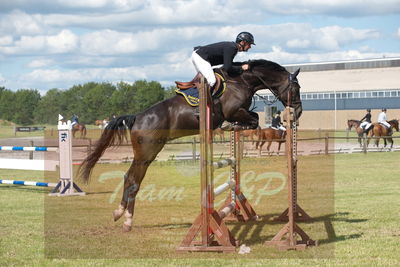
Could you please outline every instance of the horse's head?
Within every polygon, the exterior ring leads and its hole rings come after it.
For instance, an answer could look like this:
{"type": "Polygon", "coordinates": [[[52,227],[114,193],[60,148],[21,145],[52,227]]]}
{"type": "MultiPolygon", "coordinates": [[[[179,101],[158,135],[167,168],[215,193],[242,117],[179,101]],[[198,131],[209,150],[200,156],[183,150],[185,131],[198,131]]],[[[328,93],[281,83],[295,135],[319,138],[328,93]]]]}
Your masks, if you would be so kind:
{"type": "Polygon", "coordinates": [[[348,128],[349,132],[353,126],[356,129],[360,126],[361,122],[362,121],[354,120],[355,119],[351,119],[347,121],[348,128]]]}
{"type": "Polygon", "coordinates": [[[254,76],[253,81],[254,89],[258,90],[267,88],[281,101],[284,106],[289,106],[294,108],[295,115],[296,119],[299,119],[302,113],[302,103],[300,97],[300,86],[297,77],[301,69],[296,70],[293,74],[288,72],[285,68],[276,63],[270,61],[264,60],[255,60],[253,61],[249,61],[251,71],[249,73],[254,76]]]}
{"type": "Polygon", "coordinates": [[[352,121],[351,120],[347,120],[347,126],[348,124],[347,130],[350,131],[353,125],[352,121]]]}
{"type": "Polygon", "coordinates": [[[399,131],[399,120],[395,119],[390,121],[389,120],[389,124],[395,129],[397,130],[395,131],[399,131]]]}

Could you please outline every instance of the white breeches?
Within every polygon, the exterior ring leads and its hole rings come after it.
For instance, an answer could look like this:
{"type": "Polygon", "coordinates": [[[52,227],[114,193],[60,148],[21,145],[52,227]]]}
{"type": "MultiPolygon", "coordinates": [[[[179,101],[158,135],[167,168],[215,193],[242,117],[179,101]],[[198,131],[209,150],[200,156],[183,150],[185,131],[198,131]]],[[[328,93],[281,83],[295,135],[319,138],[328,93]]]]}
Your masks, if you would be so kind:
{"type": "Polygon", "coordinates": [[[206,79],[211,87],[216,83],[216,80],[214,72],[211,65],[208,61],[205,60],[196,53],[196,51],[193,51],[191,59],[197,71],[201,73],[206,79]]]}
{"type": "Polygon", "coordinates": [[[388,128],[392,127],[391,126],[387,121],[380,121],[382,122],[378,122],[384,125],[388,128]]]}
{"type": "Polygon", "coordinates": [[[361,123],[360,126],[362,128],[366,130],[370,128],[371,124],[371,123],[365,121],[361,123]]]}

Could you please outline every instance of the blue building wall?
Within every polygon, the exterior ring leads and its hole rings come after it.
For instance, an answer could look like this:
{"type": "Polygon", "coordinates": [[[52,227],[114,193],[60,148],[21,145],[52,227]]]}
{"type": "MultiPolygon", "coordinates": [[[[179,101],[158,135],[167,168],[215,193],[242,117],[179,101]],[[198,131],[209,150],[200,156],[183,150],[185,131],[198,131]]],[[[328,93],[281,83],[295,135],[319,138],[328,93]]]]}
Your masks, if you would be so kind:
{"type": "MultiPolygon", "coordinates": [[[[370,108],[373,109],[379,109],[383,108],[392,109],[400,109],[400,97],[381,97],[379,98],[362,98],[340,99],[336,99],[336,110],[353,110],[370,108]]],[[[335,110],[335,99],[308,99],[306,100],[302,100],[303,106],[303,111],[328,110],[335,110]]],[[[263,112],[266,105],[263,101],[254,101],[253,104],[257,107],[253,110],[256,112],[263,112]]],[[[282,110],[284,107],[279,101],[271,105],[273,107],[277,107],[278,110],[282,110]]]]}

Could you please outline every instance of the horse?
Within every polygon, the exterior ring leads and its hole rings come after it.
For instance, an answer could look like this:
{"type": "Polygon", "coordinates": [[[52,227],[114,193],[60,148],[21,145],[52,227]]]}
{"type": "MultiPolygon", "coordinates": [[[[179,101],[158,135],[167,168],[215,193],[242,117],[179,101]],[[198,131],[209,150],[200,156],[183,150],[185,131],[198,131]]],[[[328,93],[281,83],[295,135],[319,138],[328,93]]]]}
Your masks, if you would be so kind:
{"type": "Polygon", "coordinates": [[[259,125],[256,129],[249,129],[241,130],[239,133],[241,137],[246,138],[250,138],[251,142],[252,140],[252,146],[256,141],[258,134],[258,132],[260,129],[259,125]]]}
{"type": "Polygon", "coordinates": [[[224,134],[224,130],[220,128],[216,128],[218,129],[213,130],[213,137],[214,139],[212,140],[216,141],[216,136],[219,136],[220,141],[225,141],[224,134]]]}
{"type": "MultiPolygon", "coordinates": [[[[361,126],[360,128],[361,121],[352,119],[347,121],[348,128],[346,129],[349,131],[354,127],[355,130],[358,136],[358,141],[360,145],[361,147],[362,145],[362,141],[361,141],[363,137],[364,130],[361,126]]],[[[371,129],[371,126],[368,130],[368,133],[371,129]]]]}
{"type": "Polygon", "coordinates": [[[95,121],[95,125],[99,127],[101,129],[105,128],[107,125],[109,121],[107,118],[102,120],[97,120],[95,121]]]}
{"type": "MultiPolygon", "coordinates": [[[[110,122],[95,145],[94,149],[83,161],[79,170],[79,175],[84,182],[88,183],[93,168],[108,147],[120,145],[129,132],[134,156],[132,163],[125,175],[122,199],[119,206],[113,213],[113,218],[116,222],[123,214],[125,218],[122,229],[127,232],[131,231],[135,204],[135,199],[143,179],[149,166],[164,146],[167,141],[182,137],[199,133],[199,116],[195,114],[196,108],[189,105],[181,95],[176,95],[154,105],[135,115],[125,115],[117,117],[110,122]]],[[[213,112],[213,129],[219,128],[225,120],[235,125],[233,129],[255,129],[259,125],[257,113],[249,111],[252,101],[253,95],[259,90],[267,88],[281,101],[284,106],[291,106],[294,110],[294,115],[296,119],[300,118],[302,111],[302,103],[300,97],[300,86],[297,78],[300,68],[292,74],[279,64],[261,59],[248,61],[250,69],[232,77],[222,69],[217,69],[224,75],[227,88],[217,101],[213,102],[212,108],[213,112]]]]}
{"type": "MultiPolygon", "coordinates": [[[[383,137],[384,143],[384,147],[386,147],[387,143],[386,138],[391,144],[390,148],[394,147],[393,146],[393,138],[391,137],[393,133],[393,130],[389,133],[387,128],[383,125],[379,123],[373,123],[370,129],[369,137],[367,143],[368,145],[371,138],[375,136],[376,137],[375,142],[375,144],[378,148],[379,144],[379,141],[380,137],[383,137]]],[[[395,119],[392,120],[387,122],[392,126],[393,129],[396,129],[396,131],[399,131],[399,120],[395,119]]]]}
{"type": "Polygon", "coordinates": [[[285,140],[281,140],[286,137],[286,131],[278,130],[270,127],[268,128],[260,129],[258,132],[258,140],[256,143],[256,149],[260,148],[261,151],[263,145],[267,142],[268,142],[267,149],[268,152],[272,143],[272,141],[274,141],[278,142],[278,151],[280,151],[281,144],[286,141],[285,140]]]}
{"type": "Polygon", "coordinates": [[[74,139],[75,137],[76,132],[80,131],[80,138],[85,138],[87,133],[86,126],[84,124],[80,123],[77,123],[73,125],[72,130],[72,135],[74,139]]]}

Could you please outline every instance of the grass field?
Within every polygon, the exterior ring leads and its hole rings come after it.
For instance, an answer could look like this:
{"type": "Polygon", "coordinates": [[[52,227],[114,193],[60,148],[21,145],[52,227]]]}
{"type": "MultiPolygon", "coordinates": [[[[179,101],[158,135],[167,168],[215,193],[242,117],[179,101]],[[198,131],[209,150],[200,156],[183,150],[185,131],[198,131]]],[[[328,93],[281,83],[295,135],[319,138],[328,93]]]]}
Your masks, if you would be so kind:
{"type": "MultiPolygon", "coordinates": [[[[283,225],[272,220],[274,216],[278,215],[287,207],[285,179],[285,157],[272,157],[265,159],[243,161],[242,169],[243,191],[261,217],[261,221],[246,223],[227,223],[234,236],[253,250],[247,255],[206,253],[177,254],[174,249],[179,245],[200,209],[198,166],[189,164],[156,163],[149,170],[138,197],[133,230],[129,233],[121,233],[122,220],[115,223],[111,221],[111,211],[117,207],[121,194],[120,190],[121,178],[128,165],[99,165],[90,184],[82,187],[89,194],[84,197],[57,198],[47,196],[48,189],[0,185],[0,266],[107,266],[111,265],[122,266],[290,266],[400,266],[400,209],[398,171],[400,152],[389,153],[379,153],[319,156],[304,156],[299,158],[299,203],[315,220],[311,223],[298,224],[314,239],[318,239],[321,245],[302,251],[281,251],[263,245],[264,241],[270,240],[283,225]]],[[[5,179],[33,180],[40,181],[57,179],[54,173],[0,170],[0,178],[5,179]]],[[[220,182],[226,177],[226,171],[219,171],[214,178],[220,182]]],[[[218,197],[215,204],[222,202],[224,197],[218,197]]]]}

